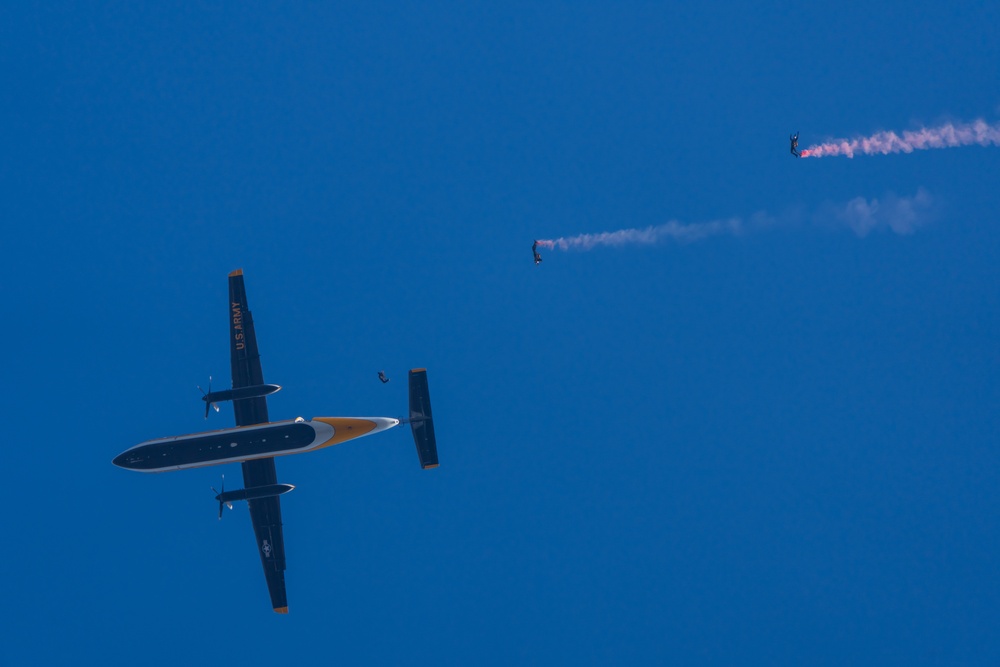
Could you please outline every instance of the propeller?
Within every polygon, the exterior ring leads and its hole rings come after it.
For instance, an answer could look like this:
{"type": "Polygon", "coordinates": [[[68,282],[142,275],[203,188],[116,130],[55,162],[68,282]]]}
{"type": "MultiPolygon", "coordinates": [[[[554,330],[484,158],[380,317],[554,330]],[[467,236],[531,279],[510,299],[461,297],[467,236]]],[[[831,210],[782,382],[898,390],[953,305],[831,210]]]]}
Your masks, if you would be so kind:
{"type": "Polygon", "coordinates": [[[220,521],[223,514],[223,505],[229,508],[228,509],[232,510],[233,506],[231,502],[226,502],[222,500],[222,496],[224,493],[224,473],[222,476],[222,492],[216,491],[215,487],[211,487],[212,491],[216,493],[216,499],[219,500],[219,513],[218,517],[220,521]]]}
{"type": "Polygon", "coordinates": [[[201,392],[203,396],[203,400],[206,400],[205,420],[207,420],[209,413],[210,407],[215,409],[216,413],[220,412],[219,406],[215,403],[210,403],[206,399],[207,396],[211,394],[211,390],[212,376],[209,376],[208,392],[206,393],[199,385],[198,388],[201,392]]]}

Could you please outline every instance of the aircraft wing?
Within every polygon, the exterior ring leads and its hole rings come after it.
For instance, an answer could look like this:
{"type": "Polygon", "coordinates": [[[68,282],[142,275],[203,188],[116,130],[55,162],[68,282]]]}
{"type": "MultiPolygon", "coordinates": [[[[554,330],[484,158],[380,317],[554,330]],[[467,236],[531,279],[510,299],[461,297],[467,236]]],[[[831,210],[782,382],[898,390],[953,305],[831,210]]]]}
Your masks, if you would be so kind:
{"type": "MultiPolygon", "coordinates": [[[[232,378],[233,389],[263,384],[263,375],[252,316],[248,308],[242,270],[236,270],[229,275],[230,313],[230,339],[232,378]]],[[[268,422],[266,398],[261,397],[233,401],[237,427],[268,422]]]]}
{"type": "MultiPolygon", "coordinates": [[[[253,525],[258,548],[274,611],[278,613],[288,613],[284,573],[286,568],[279,496],[247,500],[253,525]]],[[[275,463],[273,458],[242,462],[245,489],[248,488],[276,483],[275,463]]]]}
{"type": "MultiPolygon", "coordinates": [[[[280,504],[280,498],[274,497],[250,500],[248,504],[261,560],[274,610],[279,613],[288,613],[284,576],[285,560],[280,504]]],[[[263,375],[252,317],[248,307],[242,270],[236,270],[229,275],[230,313],[230,340],[233,389],[263,384],[263,375]]],[[[276,471],[273,457],[242,462],[244,489],[276,483],[276,471]]],[[[245,426],[269,422],[265,396],[233,401],[236,425],[245,426]]]]}

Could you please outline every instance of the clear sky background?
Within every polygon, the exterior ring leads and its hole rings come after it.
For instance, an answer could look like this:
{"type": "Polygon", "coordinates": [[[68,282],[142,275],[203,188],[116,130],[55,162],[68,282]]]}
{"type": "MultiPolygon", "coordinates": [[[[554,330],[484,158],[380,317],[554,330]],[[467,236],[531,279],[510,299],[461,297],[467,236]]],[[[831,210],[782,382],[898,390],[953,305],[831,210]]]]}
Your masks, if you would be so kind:
{"type": "Polygon", "coordinates": [[[1000,147],[973,147],[876,157],[792,159],[787,134],[801,130],[801,143],[1000,115],[1000,5],[994,2],[754,3],[363,3],[219,3],[195,9],[188,3],[7,3],[0,12],[0,188],[4,449],[3,652],[4,663],[281,664],[997,664],[1000,660],[998,400],[1000,147]],[[226,274],[243,267],[267,380],[285,388],[269,399],[270,417],[403,414],[407,368],[428,367],[442,466],[424,473],[405,429],[278,462],[278,480],[298,487],[283,499],[290,615],[272,613],[245,504],[218,520],[210,486],[242,484],[238,465],[151,476],[116,469],[110,459],[141,440],[233,425],[231,406],[205,424],[196,384],[229,387],[226,274]],[[758,212],[779,218],[782,224],[688,243],[545,252],[542,266],[531,264],[531,240],[666,223],[700,223],[758,212]],[[934,209],[908,234],[877,227],[863,237],[828,213],[850,201],[914,197],[922,187],[934,209]]]}

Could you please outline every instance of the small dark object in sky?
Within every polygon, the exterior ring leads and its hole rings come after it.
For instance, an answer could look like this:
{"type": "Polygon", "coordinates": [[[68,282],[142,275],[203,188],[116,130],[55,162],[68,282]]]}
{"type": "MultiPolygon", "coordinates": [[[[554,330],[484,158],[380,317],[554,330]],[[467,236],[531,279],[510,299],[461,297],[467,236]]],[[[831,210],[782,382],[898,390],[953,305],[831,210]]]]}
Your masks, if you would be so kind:
{"type": "Polygon", "coordinates": [[[536,266],[543,261],[540,255],[537,250],[538,242],[539,241],[535,240],[532,246],[532,251],[534,258],[534,262],[536,266]]]}
{"type": "Polygon", "coordinates": [[[391,380],[385,375],[384,371],[378,371],[378,376],[382,383],[387,383],[391,380]]]}
{"type": "Polygon", "coordinates": [[[791,148],[790,149],[792,155],[796,157],[800,157],[798,150],[798,142],[799,132],[797,132],[793,135],[790,135],[791,148]]]}

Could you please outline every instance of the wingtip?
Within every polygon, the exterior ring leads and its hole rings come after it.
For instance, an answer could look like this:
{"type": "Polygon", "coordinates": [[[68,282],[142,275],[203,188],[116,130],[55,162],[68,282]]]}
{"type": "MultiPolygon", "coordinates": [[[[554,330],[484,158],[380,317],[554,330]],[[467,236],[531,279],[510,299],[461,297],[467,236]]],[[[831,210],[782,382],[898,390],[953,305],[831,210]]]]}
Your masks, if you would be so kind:
{"type": "Polygon", "coordinates": [[[275,606],[274,611],[279,614],[288,614],[288,607],[286,606],[284,607],[276,607],[275,606]]]}
{"type": "Polygon", "coordinates": [[[229,274],[228,275],[230,278],[243,275],[243,271],[241,268],[233,271],[229,274]]]}

